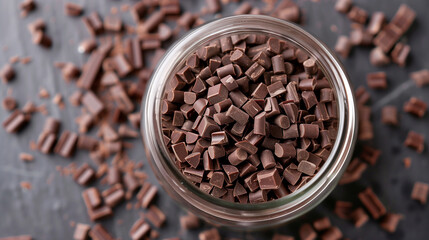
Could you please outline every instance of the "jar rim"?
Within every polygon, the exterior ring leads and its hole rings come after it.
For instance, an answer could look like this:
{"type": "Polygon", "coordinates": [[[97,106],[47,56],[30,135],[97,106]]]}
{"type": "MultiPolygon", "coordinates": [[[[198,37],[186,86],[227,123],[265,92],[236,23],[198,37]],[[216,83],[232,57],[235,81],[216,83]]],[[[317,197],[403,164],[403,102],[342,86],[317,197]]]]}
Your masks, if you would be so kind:
{"type": "MultiPolygon", "coordinates": [[[[309,204],[316,205],[328,195],[320,196],[328,187],[338,181],[350,159],[356,138],[357,126],[357,112],[353,92],[346,73],[341,63],[326,45],[295,24],[272,17],[259,15],[238,15],[215,20],[189,32],[170,47],[158,64],[147,87],[142,106],[145,111],[142,111],[141,129],[145,148],[150,148],[152,161],[149,159],[151,166],[164,188],[168,188],[168,192],[180,198],[188,198],[186,204],[191,205],[204,213],[208,205],[217,206],[212,209],[213,213],[223,214],[231,221],[236,221],[244,217],[256,217],[261,214],[281,217],[272,210],[288,207],[289,212],[297,212],[304,213],[303,208],[309,204]],[[197,47],[228,33],[231,34],[244,33],[246,32],[265,33],[285,39],[300,47],[316,58],[326,70],[332,71],[327,78],[335,90],[339,119],[339,126],[336,140],[329,156],[320,170],[309,182],[294,192],[284,197],[263,203],[251,204],[232,203],[212,196],[203,192],[185,178],[173,162],[161,137],[156,136],[162,136],[161,121],[159,111],[165,85],[171,77],[177,67],[183,64],[185,57],[194,52],[197,47]],[[312,199],[308,202],[308,189],[317,189],[311,195],[312,199]],[[300,39],[291,35],[285,36],[293,32],[299,35],[300,39]],[[310,51],[314,46],[318,47],[317,51],[310,51]],[[162,180],[169,181],[165,185],[162,180]],[[247,29],[242,29],[243,24],[247,29]]],[[[330,186],[329,193],[334,188],[330,186]]]]}

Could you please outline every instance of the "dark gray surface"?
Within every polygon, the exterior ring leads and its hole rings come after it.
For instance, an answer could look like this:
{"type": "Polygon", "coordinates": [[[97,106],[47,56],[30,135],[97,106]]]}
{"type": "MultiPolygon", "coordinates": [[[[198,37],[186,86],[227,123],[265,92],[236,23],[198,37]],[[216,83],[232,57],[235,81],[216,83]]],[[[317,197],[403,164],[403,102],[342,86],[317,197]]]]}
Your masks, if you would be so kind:
{"type": "MultiPolygon", "coordinates": [[[[429,182],[429,166],[427,150],[421,155],[401,145],[409,129],[428,135],[428,114],[421,120],[400,111],[400,126],[396,128],[387,127],[380,123],[380,108],[388,103],[402,108],[404,102],[413,94],[429,103],[428,89],[418,89],[408,77],[409,72],[429,67],[428,37],[429,31],[429,2],[424,0],[412,0],[407,2],[418,14],[418,19],[407,36],[403,40],[413,47],[408,68],[402,69],[393,65],[383,68],[388,74],[389,87],[387,91],[372,91],[373,117],[376,135],[371,144],[382,150],[382,155],[376,166],[370,167],[359,182],[339,187],[321,205],[301,219],[274,230],[286,234],[297,235],[299,224],[324,216],[329,216],[332,222],[340,227],[346,237],[353,239],[426,239],[429,232],[429,213],[428,206],[422,206],[409,198],[413,182],[420,181],[429,182]],[[349,200],[360,206],[356,194],[367,186],[372,186],[389,211],[400,213],[406,215],[395,234],[389,234],[380,229],[376,221],[372,220],[360,229],[356,229],[349,223],[340,219],[331,213],[335,200],[349,200]],[[411,157],[413,161],[410,169],[404,170],[402,159],[407,156],[411,157]]],[[[55,156],[46,156],[33,151],[36,160],[31,163],[24,163],[17,158],[21,151],[30,152],[28,144],[30,140],[35,140],[40,132],[45,116],[36,113],[28,127],[16,135],[9,135],[0,129],[0,237],[11,235],[30,234],[37,240],[48,239],[70,239],[74,229],[68,225],[70,221],[90,223],[80,194],[82,189],[69,177],[62,177],[54,170],[57,165],[64,166],[72,162],[80,164],[89,160],[87,154],[80,152],[72,159],[65,159],[55,156]],[[19,185],[21,181],[30,181],[33,187],[31,190],[23,190],[19,185]],[[54,179],[50,185],[46,184],[48,177],[54,179]]],[[[69,105],[67,101],[65,110],[61,110],[49,100],[42,100],[37,97],[39,88],[44,87],[52,94],[58,91],[67,97],[76,89],[74,84],[68,84],[63,81],[58,70],[52,67],[53,61],[71,61],[79,65],[85,63],[86,57],[77,53],[76,48],[77,42],[89,36],[79,18],[71,18],[63,15],[64,0],[39,0],[39,8],[24,19],[19,18],[18,4],[22,1],[0,0],[0,48],[7,46],[9,50],[0,52],[0,67],[13,55],[33,57],[32,63],[25,65],[16,64],[17,78],[8,85],[0,84],[0,99],[5,98],[8,86],[13,89],[13,96],[17,98],[21,106],[28,100],[32,100],[39,104],[46,103],[50,115],[62,119],[63,129],[78,130],[73,118],[81,111],[69,105]],[[30,34],[26,28],[27,24],[40,17],[48,21],[48,34],[53,37],[54,45],[52,49],[46,50],[32,44],[30,34]]],[[[348,34],[350,22],[343,15],[332,10],[333,0],[316,2],[308,1],[298,1],[304,12],[304,28],[315,35],[331,47],[335,44],[338,34],[348,34]],[[330,28],[332,24],[338,26],[338,33],[331,33],[330,28]]],[[[162,237],[180,236],[184,239],[197,239],[197,231],[183,232],[178,225],[178,217],[185,212],[179,207],[161,190],[156,203],[168,214],[167,225],[160,232],[162,237]]],[[[358,48],[353,50],[351,58],[343,61],[355,86],[365,85],[367,72],[381,70],[370,65],[368,59],[369,49],[358,48]]],[[[128,239],[128,232],[132,224],[138,217],[138,210],[127,211],[122,203],[115,212],[115,217],[102,222],[113,235],[122,239],[128,239]],[[123,220],[122,225],[117,221],[123,220]]],[[[385,12],[390,19],[403,1],[397,0],[361,0],[356,3],[370,12],[381,10],[385,12]]],[[[110,7],[134,1],[81,0],[74,2],[82,3],[88,12],[96,10],[103,16],[110,11],[110,7]]],[[[273,231],[249,234],[222,230],[223,237],[239,237],[247,239],[270,239],[273,231]]],[[[135,148],[129,152],[132,159],[142,161],[146,163],[140,141],[135,141],[135,148]]],[[[182,1],[183,9],[195,11],[204,5],[204,1],[182,1]]],[[[225,15],[232,13],[234,4],[224,7],[225,15]]],[[[123,19],[129,23],[133,23],[129,13],[122,13],[123,19]]],[[[156,183],[147,164],[143,167],[149,174],[152,182],[156,183]]],[[[0,119],[7,117],[7,112],[0,108],[0,119]]],[[[255,6],[260,4],[252,1],[255,6]]]]}

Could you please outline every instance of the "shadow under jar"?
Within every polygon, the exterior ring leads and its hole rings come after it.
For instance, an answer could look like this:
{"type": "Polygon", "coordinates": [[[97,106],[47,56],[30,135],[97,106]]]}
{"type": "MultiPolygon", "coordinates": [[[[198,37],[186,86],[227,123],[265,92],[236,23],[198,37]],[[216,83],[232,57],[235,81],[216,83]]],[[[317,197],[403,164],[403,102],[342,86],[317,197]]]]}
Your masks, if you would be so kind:
{"type": "Polygon", "coordinates": [[[154,173],[167,193],[182,206],[197,216],[213,224],[241,229],[254,230],[274,226],[292,220],[314,208],[334,189],[346,168],[353,152],[357,133],[357,112],[353,92],[346,73],[339,61],[325,45],[301,28],[291,23],[267,16],[253,15],[241,15],[219,19],[204,25],[190,32],[174,44],[166,53],[154,72],[147,88],[142,111],[141,129],[147,157],[154,173]],[[281,198],[262,203],[246,204],[230,202],[217,198],[203,192],[185,177],[175,164],[174,156],[170,152],[163,139],[161,105],[165,92],[166,86],[176,73],[185,65],[186,59],[200,48],[217,39],[238,34],[263,34],[283,40],[304,51],[315,60],[330,84],[337,102],[338,123],[337,136],[329,156],[311,180],[292,193],[281,198]]]}

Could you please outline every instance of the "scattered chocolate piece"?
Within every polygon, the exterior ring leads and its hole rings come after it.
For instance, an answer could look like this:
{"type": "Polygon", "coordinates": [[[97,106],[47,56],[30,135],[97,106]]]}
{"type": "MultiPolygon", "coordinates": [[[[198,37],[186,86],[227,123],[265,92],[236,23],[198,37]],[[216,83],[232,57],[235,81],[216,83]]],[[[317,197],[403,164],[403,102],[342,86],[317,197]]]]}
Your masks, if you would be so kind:
{"type": "Polygon", "coordinates": [[[212,13],[216,13],[220,11],[221,9],[221,5],[220,0],[206,0],[206,3],[208,7],[209,12],[212,13]]]}
{"type": "Polygon", "coordinates": [[[331,223],[328,217],[322,217],[324,218],[317,219],[317,220],[313,222],[313,226],[316,231],[322,231],[330,228],[331,227],[331,223]]]}
{"type": "Polygon", "coordinates": [[[164,213],[157,207],[153,205],[151,206],[150,206],[148,211],[145,215],[148,220],[154,225],[159,228],[165,223],[166,219],[166,217],[164,213]]]}
{"type": "Polygon", "coordinates": [[[407,32],[409,28],[410,28],[416,17],[416,15],[415,11],[410,8],[405,4],[401,4],[394,17],[392,18],[391,23],[400,29],[401,35],[407,32]]]}
{"type": "Polygon", "coordinates": [[[29,120],[29,116],[25,114],[19,110],[16,110],[10,114],[3,122],[2,125],[6,132],[11,133],[15,133],[19,131],[29,120]]]}
{"type": "Polygon", "coordinates": [[[408,56],[411,50],[411,47],[400,42],[396,44],[391,53],[391,57],[393,62],[397,64],[401,67],[405,67],[408,56]]]}
{"type": "Polygon", "coordinates": [[[422,87],[429,84],[429,70],[425,69],[419,71],[413,72],[410,75],[411,79],[413,79],[417,86],[422,87]]]}
{"type": "Polygon", "coordinates": [[[104,109],[104,105],[93,92],[89,91],[83,95],[81,100],[84,106],[95,116],[99,115],[104,109]]]}
{"type": "Polygon", "coordinates": [[[368,188],[358,194],[359,199],[370,213],[371,215],[374,219],[378,219],[386,214],[386,209],[379,199],[375,194],[372,189],[368,187],[368,188]]]}
{"type": "Polygon", "coordinates": [[[135,240],[139,239],[143,239],[149,235],[149,233],[151,230],[150,226],[143,220],[145,219],[140,218],[134,223],[130,230],[129,234],[131,238],[131,239],[135,240]]]}
{"type": "Polygon", "coordinates": [[[342,219],[350,219],[350,214],[353,210],[353,205],[351,202],[341,201],[336,201],[335,206],[334,212],[336,215],[342,219]]]}
{"type": "Polygon", "coordinates": [[[352,0],[337,0],[336,4],[335,5],[335,10],[341,13],[343,13],[345,14],[349,12],[352,6],[352,0]]]}
{"type": "Polygon", "coordinates": [[[34,156],[30,154],[26,153],[21,153],[20,152],[19,157],[22,161],[29,162],[33,161],[34,160],[34,156]]]}
{"type": "Polygon", "coordinates": [[[374,45],[380,48],[384,53],[388,53],[399,39],[401,37],[402,33],[400,28],[392,23],[390,23],[383,27],[383,28],[380,32],[374,39],[373,41],[374,45]]]}
{"type": "Polygon", "coordinates": [[[77,141],[79,136],[75,133],[68,131],[64,131],[58,141],[55,147],[54,152],[62,156],[63,157],[67,157],[67,158],[72,156],[75,150],[77,141]]]}
{"type": "Polygon", "coordinates": [[[368,14],[365,10],[361,8],[356,6],[352,6],[347,15],[349,19],[353,21],[361,24],[365,24],[367,20],[368,16],[368,14]]]}
{"type": "Polygon", "coordinates": [[[420,118],[421,118],[424,116],[427,109],[427,104],[423,101],[415,97],[411,97],[409,101],[404,104],[404,108],[403,108],[405,112],[412,114],[420,118]]]}
{"type": "Polygon", "coordinates": [[[83,41],[79,43],[78,48],[78,52],[81,53],[89,53],[93,51],[97,47],[97,43],[96,40],[91,38],[83,41]]]}
{"type": "Polygon", "coordinates": [[[299,233],[300,239],[305,240],[312,240],[316,239],[317,235],[317,234],[311,226],[310,224],[306,223],[302,225],[301,225],[299,229],[299,233]]]}
{"type": "Polygon", "coordinates": [[[95,171],[86,163],[77,169],[73,176],[74,180],[79,184],[85,186],[86,184],[87,186],[89,182],[94,179],[95,173],[95,171]]]}
{"type": "Polygon", "coordinates": [[[377,72],[373,73],[368,73],[367,76],[367,82],[368,86],[374,89],[386,89],[387,87],[387,77],[385,72],[377,72]]]}
{"type": "Polygon", "coordinates": [[[354,210],[350,213],[350,219],[351,219],[353,223],[356,228],[359,228],[365,224],[369,219],[369,217],[366,213],[363,208],[360,207],[354,210]]]}
{"type": "Polygon", "coordinates": [[[191,230],[192,229],[198,229],[200,226],[200,222],[199,218],[192,214],[188,214],[188,215],[180,217],[180,224],[183,229],[191,230]]]}
{"type": "Polygon", "coordinates": [[[390,63],[390,58],[385,54],[381,48],[377,47],[376,47],[372,49],[370,53],[370,61],[373,66],[375,66],[379,67],[384,66],[390,63]]]}
{"type": "Polygon", "coordinates": [[[429,184],[421,182],[415,182],[413,187],[411,195],[411,199],[419,201],[422,205],[425,205],[427,201],[427,197],[429,192],[429,184]]]}
{"type": "Polygon", "coordinates": [[[368,145],[366,145],[362,147],[362,149],[361,153],[359,157],[363,160],[367,162],[372,165],[375,165],[378,159],[381,154],[381,151],[372,147],[368,145]]]}
{"type": "Polygon", "coordinates": [[[371,16],[370,20],[367,27],[367,30],[369,34],[374,35],[378,34],[382,28],[385,22],[385,14],[382,12],[374,12],[371,16]]]}
{"type": "Polygon", "coordinates": [[[76,226],[73,237],[74,240],[86,240],[88,238],[88,234],[91,228],[89,225],[80,223],[77,223],[76,226]]]}
{"type": "Polygon", "coordinates": [[[334,49],[339,54],[344,58],[346,58],[349,56],[352,46],[352,45],[349,38],[346,36],[340,36],[338,39],[334,49]]]}
{"type": "Polygon", "coordinates": [[[221,237],[217,229],[215,228],[211,228],[213,229],[206,230],[200,233],[199,232],[198,238],[199,236],[199,240],[221,240],[221,237]]]}
{"type": "Polygon", "coordinates": [[[46,48],[50,48],[52,45],[52,39],[48,36],[42,31],[39,30],[39,31],[34,32],[32,38],[33,43],[41,46],[46,48]]]}
{"type": "Polygon", "coordinates": [[[81,15],[83,11],[83,7],[80,5],[70,2],[66,2],[65,7],[65,14],[69,16],[79,16],[81,15]]]}
{"type": "Polygon", "coordinates": [[[381,227],[388,232],[393,233],[396,231],[397,226],[399,223],[399,222],[403,217],[402,215],[393,213],[387,213],[385,217],[382,220],[380,224],[381,227]]]}
{"type": "Polygon", "coordinates": [[[15,72],[12,66],[13,65],[7,64],[0,69],[0,77],[1,77],[3,82],[6,83],[7,83],[12,80],[15,76],[15,72]]]}
{"type": "Polygon", "coordinates": [[[108,233],[106,229],[101,226],[101,224],[97,224],[90,230],[89,235],[92,239],[103,240],[114,240],[114,238],[108,233]]]}
{"type": "Polygon", "coordinates": [[[10,111],[15,110],[17,106],[17,103],[15,99],[11,97],[5,97],[2,102],[2,106],[5,110],[10,111]]]}
{"type": "Polygon", "coordinates": [[[398,125],[398,111],[396,107],[394,106],[386,106],[384,107],[383,107],[381,115],[382,117],[382,123],[389,125],[396,126],[398,125]]]}
{"type": "Polygon", "coordinates": [[[422,153],[424,149],[424,136],[418,133],[413,131],[409,131],[407,137],[404,142],[404,145],[411,148],[415,150],[419,153],[422,153]]]}
{"type": "Polygon", "coordinates": [[[403,159],[405,169],[406,168],[410,168],[411,164],[412,161],[410,157],[407,157],[403,159]]]}

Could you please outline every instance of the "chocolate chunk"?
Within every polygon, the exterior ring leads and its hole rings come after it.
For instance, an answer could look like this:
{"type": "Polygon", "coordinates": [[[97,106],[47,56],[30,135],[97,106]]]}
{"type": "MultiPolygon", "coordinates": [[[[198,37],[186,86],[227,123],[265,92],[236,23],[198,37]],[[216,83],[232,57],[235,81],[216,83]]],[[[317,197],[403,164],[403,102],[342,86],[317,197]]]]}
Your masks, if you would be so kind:
{"type": "Polygon", "coordinates": [[[83,11],[83,7],[80,5],[74,3],[68,2],[65,5],[65,14],[69,16],[77,16],[81,15],[83,11]]]}
{"type": "Polygon", "coordinates": [[[380,224],[381,227],[388,232],[393,233],[396,231],[397,226],[399,223],[399,222],[403,217],[402,215],[393,213],[387,213],[385,217],[382,220],[380,224]]]}
{"type": "Polygon", "coordinates": [[[108,233],[106,229],[105,229],[99,224],[97,224],[90,230],[89,235],[92,239],[97,239],[110,240],[114,240],[114,238],[108,233]]]}
{"type": "Polygon", "coordinates": [[[100,17],[97,12],[93,12],[87,16],[82,18],[82,20],[87,28],[90,34],[94,36],[100,34],[104,31],[103,24],[103,23],[100,17]]]}
{"type": "Polygon", "coordinates": [[[257,177],[259,184],[260,189],[264,190],[277,189],[279,188],[282,180],[277,170],[278,169],[273,168],[268,170],[263,170],[257,173],[257,177]]]}
{"type": "Polygon", "coordinates": [[[259,79],[258,78],[262,76],[265,71],[265,69],[260,65],[256,62],[255,62],[246,70],[245,74],[254,82],[255,82],[259,79]]]}
{"type": "Polygon", "coordinates": [[[235,166],[246,160],[248,155],[246,151],[240,148],[235,149],[232,153],[228,155],[228,160],[231,164],[235,166]]]}
{"type": "Polygon", "coordinates": [[[75,150],[76,144],[78,139],[78,135],[75,133],[67,131],[64,131],[58,141],[55,147],[54,152],[64,157],[71,157],[73,154],[75,150]]]}
{"type": "Polygon", "coordinates": [[[12,80],[15,76],[15,72],[12,66],[13,65],[7,64],[0,69],[0,76],[5,84],[12,80]]]}
{"type": "MultiPolygon", "coordinates": [[[[308,110],[318,103],[317,98],[314,92],[312,91],[303,91],[301,95],[305,105],[307,109],[308,110]]],[[[323,99],[321,98],[326,96],[324,93],[323,95],[321,90],[320,92],[320,101],[322,102],[327,100],[323,99]]]]}
{"type": "Polygon", "coordinates": [[[422,153],[424,149],[424,136],[413,131],[409,131],[407,137],[404,142],[404,145],[411,148],[415,150],[419,153],[422,153]]]}
{"type": "Polygon", "coordinates": [[[317,235],[317,234],[311,226],[310,224],[306,223],[300,226],[299,233],[300,239],[305,240],[311,240],[316,239],[317,235]]]}
{"type": "Polygon", "coordinates": [[[401,30],[398,26],[393,24],[394,23],[388,23],[374,39],[374,45],[375,45],[381,49],[384,53],[388,53],[392,48],[397,41],[398,41],[402,34],[401,30]]]}
{"type": "Polygon", "coordinates": [[[429,184],[421,182],[415,182],[413,187],[411,195],[411,199],[419,201],[422,205],[426,204],[429,191],[429,184]]]}
{"type": "Polygon", "coordinates": [[[211,178],[209,183],[213,186],[218,188],[222,188],[224,184],[225,178],[225,176],[223,172],[214,172],[211,178]]]}
{"type": "Polygon", "coordinates": [[[394,106],[384,106],[382,110],[382,121],[383,123],[388,125],[397,126],[398,124],[398,111],[396,107],[394,106]]]}
{"type": "Polygon", "coordinates": [[[374,193],[371,188],[367,188],[362,192],[358,194],[358,196],[360,200],[364,205],[370,213],[374,219],[377,219],[386,214],[386,210],[384,206],[379,199],[374,193]]]}
{"type": "Polygon", "coordinates": [[[188,215],[180,217],[180,224],[183,229],[196,229],[200,227],[200,222],[199,218],[192,214],[188,214],[188,215]]]}
{"type": "Polygon", "coordinates": [[[287,91],[286,90],[284,87],[282,82],[278,81],[268,86],[267,89],[271,97],[275,97],[279,95],[283,94],[287,91]]]}
{"type": "Polygon", "coordinates": [[[374,89],[386,89],[387,87],[387,77],[385,72],[374,72],[376,73],[371,73],[367,74],[367,82],[368,86],[374,89]]]}
{"type": "Polygon", "coordinates": [[[235,106],[233,105],[231,105],[227,111],[225,115],[235,120],[237,123],[242,124],[242,125],[247,123],[248,121],[249,115],[235,106]]]}
{"type": "Polygon", "coordinates": [[[248,14],[251,11],[252,7],[249,2],[245,2],[243,3],[234,11],[234,15],[248,14]]]}
{"type": "Polygon", "coordinates": [[[239,50],[235,50],[231,55],[231,59],[230,57],[231,62],[235,63],[242,67],[246,69],[250,67],[253,64],[252,61],[243,51],[239,50]]]}
{"type": "Polygon", "coordinates": [[[299,125],[299,129],[300,137],[303,138],[309,138],[313,139],[318,138],[319,134],[319,128],[317,125],[311,124],[301,124],[299,125]]]}
{"type": "Polygon", "coordinates": [[[367,27],[367,30],[369,34],[375,35],[380,32],[381,28],[382,30],[383,25],[385,22],[385,14],[382,12],[374,12],[372,15],[367,27]]]}
{"type": "Polygon", "coordinates": [[[215,228],[211,228],[213,229],[206,230],[200,233],[199,234],[198,236],[199,240],[221,240],[221,237],[217,229],[215,228]]]}
{"type": "Polygon", "coordinates": [[[228,97],[228,90],[222,85],[224,84],[218,84],[214,86],[209,88],[208,91],[207,96],[207,100],[208,100],[210,104],[214,104],[224,100],[228,97]]]}
{"type": "Polygon", "coordinates": [[[400,42],[396,44],[391,53],[392,61],[397,64],[401,67],[405,67],[408,56],[411,50],[411,47],[400,42]]]}
{"type": "Polygon", "coordinates": [[[363,225],[369,220],[369,216],[366,213],[363,208],[358,208],[354,210],[350,213],[350,218],[354,224],[356,228],[359,228],[363,225]]]}
{"type": "Polygon", "coordinates": [[[400,29],[401,34],[403,34],[408,31],[414,21],[416,17],[416,15],[415,11],[410,8],[405,4],[402,4],[397,11],[394,17],[392,18],[391,23],[400,29]]]}
{"type": "Polygon", "coordinates": [[[324,218],[317,219],[317,220],[313,222],[313,226],[316,231],[322,231],[330,228],[331,227],[331,223],[328,217],[322,217],[324,218]]]}
{"type": "Polygon", "coordinates": [[[267,200],[267,194],[266,190],[257,190],[259,191],[249,193],[249,202],[252,203],[259,203],[266,202],[267,200]]]}
{"type": "Polygon", "coordinates": [[[352,45],[349,38],[346,36],[340,36],[338,39],[334,49],[339,54],[344,58],[346,58],[349,56],[352,46],[352,45]]]}
{"type": "Polygon", "coordinates": [[[282,56],[283,55],[277,55],[271,58],[272,64],[272,66],[274,74],[281,74],[285,73],[285,67],[284,60],[282,56]]]}
{"type": "Polygon", "coordinates": [[[377,48],[373,48],[370,53],[370,61],[372,65],[380,67],[386,65],[390,63],[390,59],[383,51],[380,47],[375,47],[377,48]]]}
{"type": "Polygon", "coordinates": [[[91,228],[89,225],[80,223],[77,223],[76,226],[73,236],[73,239],[76,240],[86,240],[88,238],[88,234],[91,228]]]}
{"type": "Polygon", "coordinates": [[[424,116],[427,109],[427,104],[423,101],[415,97],[411,97],[409,101],[404,104],[404,111],[412,114],[416,116],[421,118],[424,116]]]}
{"type": "Polygon", "coordinates": [[[336,4],[335,5],[335,10],[341,13],[345,13],[344,14],[348,13],[352,6],[352,1],[350,0],[337,0],[336,4]]]}
{"type": "MultiPolygon", "coordinates": [[[[84,186],[88,184],[91,180],[93,180],[95,176],[95,171],[86,163],[77,169],[73,176],[74,180],[79,184],[84,186]]],[[[97,207],[101,202],[95,206],[92,207],[97,207]]]]}
{"type": "Polygon", "coordinates": [[[140,218],[133,224],[130,230],[129,234],[132,239],[144,239],[145,236],[149,235],[149,233],[151,230],[150,226],[141,218],[140,218]]]}
{"type": "Polygon", "coordinates": [[[350,10],[347,15],[349,19],[353,21],[361,24],[365,24],[367,20],[368,16],[368,14],[365,10],[361,8],[356,6],[352,6],[350,10]]]}
{"type": "Polygon", "coordinates": [[[423,69],[424,70],[417,71],[410,74],[411,79],[413,79],[417,86],[422,87],[429,84],[429,70],[423,69]]]}
{"type": "Polygon", "coordinates": [[[145,216],[152,224],[159,228],[165,223],[166,219],[166,217],[164,213],[157,207],[153,205],[151,206],[150,206],[148,211],[145,216]]]}
{"type": "Polygon", "coordinates": [[[261,107],[255,100],[251,99],[245,103],[242,107],[243,109],[250,117],[255,118],[255,117],[262,109],[261,107]]]}
{"type": "Polygon", "coordinates": [[[163,11],[156,11],[156,12],[151,14],[143,23],[138,24],[137,28],[137,32],[140,33],[148,33],[153,31],[157,28],[160,23],[164,21],[165,16],[163,11]]]}

